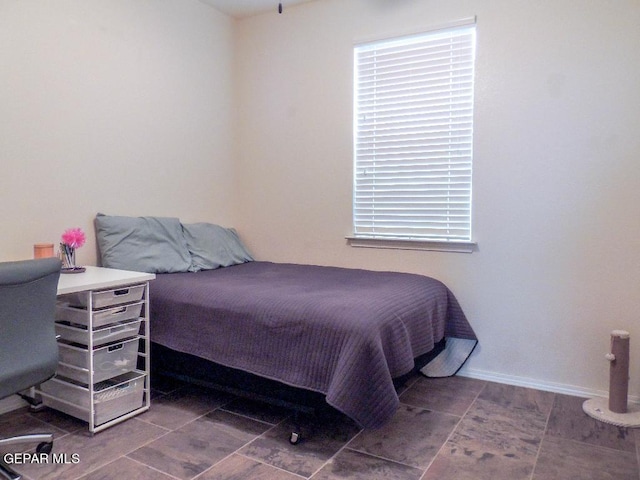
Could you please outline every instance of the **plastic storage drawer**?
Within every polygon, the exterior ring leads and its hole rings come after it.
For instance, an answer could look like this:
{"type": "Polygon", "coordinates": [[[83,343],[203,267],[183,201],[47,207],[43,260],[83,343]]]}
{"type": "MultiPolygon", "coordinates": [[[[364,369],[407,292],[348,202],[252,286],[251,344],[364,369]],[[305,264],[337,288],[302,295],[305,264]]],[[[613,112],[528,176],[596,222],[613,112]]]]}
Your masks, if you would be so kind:
{"type": "Polygon", "coordinates": [[[56,307],[56,320],[68,322],[72,324],[87,326],[89,325],[90,315],[93,314],[93,329],[103,326],[140,318],[143,302],[133,304],[123,305],[92,312],[85,309],[71,306],[64,304],[58,304],[56,307]]]}
{"type": "MultiPolygon", "coordinates": [[[[145,376],[136,371],[95,385],[94,392],[94,425],[100,425],[142,407],[144,399],[144,386],[145,376]]],[[[58,378],[54,378],[40,385],[43,402],[46,405],[74,416],[88,422],[90,417],[89,390],[85,387],[68,382],[58,378]]]]}
{"type": "MultiPolygon", "coordinates": [[[[94,373],[93,380],[94,384],[136,369],[139,343],[138,337],[127,341],[93,349],[93,366],[94,373]]],[[[85,384],[89,384],[89,364],[91,352],[89,349],[63,343],[59,343],[59,362],[57,374],[85,384]]]]}
{"type": "Polygon", "coordinates": [[[136,285],[109,290],[74,293],[60,296],[59,299],[73,306],[88,308],[90,294],[92,298],[92,305],[93,309],[98,309],[128,303],[137,302],[141,300],[145,289],[145,285],[136,285]]]}
{"type": "MultiPolygon", "coordinates": [[[[95,328],[92,334],[94,346],[99,346],[107,343],[114,342],[137,336],[139,333],[141,321],[139,318],[137,320],[121,322],[96,329],[95,328]]],[[[59,335],[61,340],[88,346],[91,334],[88,329],[66,323],[55,323],[56,334],[59,335]]]]}

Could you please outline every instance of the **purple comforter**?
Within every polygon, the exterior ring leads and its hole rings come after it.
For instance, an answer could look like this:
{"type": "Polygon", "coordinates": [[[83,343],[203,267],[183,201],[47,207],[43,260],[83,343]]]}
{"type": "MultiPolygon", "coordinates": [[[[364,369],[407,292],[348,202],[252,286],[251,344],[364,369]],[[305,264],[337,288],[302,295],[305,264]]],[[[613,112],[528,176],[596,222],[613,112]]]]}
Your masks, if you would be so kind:
{"type": "Polygon", "coordinates": [[[431,350],[444,336],[471,339],[475,336],[454,296],[440,281],[419,275],[340,268],[260,262],[251,262],[235,266],[194,273],[159,274],[150,286],[151,310],[151,339],[158,344],[291,385],[323,393],[328,403],[352,418],[365,428],[379,427],[393,416],[399,403],[392,379],[410,371],[414,365],[414,358],[431,350]]]}

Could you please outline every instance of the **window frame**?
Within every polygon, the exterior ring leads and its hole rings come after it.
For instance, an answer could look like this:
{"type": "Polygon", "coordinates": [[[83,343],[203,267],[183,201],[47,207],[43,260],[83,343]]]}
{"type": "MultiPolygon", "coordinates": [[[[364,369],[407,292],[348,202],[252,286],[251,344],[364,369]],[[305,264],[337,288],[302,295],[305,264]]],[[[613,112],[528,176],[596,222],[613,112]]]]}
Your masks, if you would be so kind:
{"type": "MultiPolygon", "coordinates": [[[[477,244],[473,239],[472,206],[473,202],[472,193],[473,145],[473,119],[475,80],[476,25],[475,18],[406,35],[402,35],[358,43],[354,44],[354,59],[353,72],[354,76],[353,135],[354,148],[353,157],[353,176],[352,220],[353,234],[346,237],[351,245],[357,247],[455,251],[464,252],[471,252],[477,250],[477,244]],[[468,182],[468,188],[463,192],[469,200],[464,204],[463,212],[468,211],[464,218],[469,228],[463,228],[464,236],[456,235],[437,237],[433,235],[399,233],[395,232],[383,233],[375,230],[379,227],[374,217],[382,215],[375,213],[375,200],[371,202],[358,202],[357,195],[363,193],[358,188],[358,169],[365,171],[362,166],[367,164],[362,159],[365,155],[359,155],[359,122],[362,109],[359,97],[359,76],[361,67],[358,62],[358,53],[373,51],[386,46],[411,45],[426,39],[427,43],[450,35],[457,36],[460,32],[469,37],[471,45],[471,59],[465,66],[471,70],[471,86],[465,94],[471,97],[466,106],[471,113],[465,117],[470,120],[468,147],[468,182]],[[362,218],[372,217],[370,224],[371,232],[361,226],[364,224],[362,218]],[[357,210],[365,205],[371,213],[362,215],[359,220],[357,210]]],[[[437,221],[425,221],[419,218],[418,223],[420,229],[427,231],[436,225],[437,221]]],[[[426,168],[432,168],[438,160],[419,162],[426,168]]],[[[449,164],[446,176],[451,174],[451,152],[456,148],[449,148],[448,158],[449,164]]],[[[413,205],[421,195],[416,195],[409,200],[413,205]]],[[[424,141],[419,145],[429,147],[429,141],[424,141]]],[[[381,156],[384,163],[384,153],[382,148],[374,146],[382,152],[381,156]]],[[[420,108],[422,113],[431,111],[420,108]]],[[[405,175],[410,172],[406,170],[400,173],[405,175]]],[[[401,131],[401,135],[407,135],[406,131],[401,131]]],[[[450,90],[447,99],[453,95],[450,90]]],[[[407,225],[399,228],[407,230],[407,225]]],[[[404,67],[395,65],[399,70],[404,67]]],[[[422,186],[428,185],[428,179],[422,186]]],[[[428,51],[429,46],[422,48],[428,51]]],[[[374,116],[380,112],[376,110],[374,116]]],[[[366,147],[371,146],[365,142],[366,147]]],[[[399,210],[401,214],[405,210],[399,210]]],[[[405,141],[403,136],[401,142],[405,141]]],[[[364,173],[361,177],[368,174],[364,173]]],[[[388,193],[384,192],[382,196],[388,193]]]]}

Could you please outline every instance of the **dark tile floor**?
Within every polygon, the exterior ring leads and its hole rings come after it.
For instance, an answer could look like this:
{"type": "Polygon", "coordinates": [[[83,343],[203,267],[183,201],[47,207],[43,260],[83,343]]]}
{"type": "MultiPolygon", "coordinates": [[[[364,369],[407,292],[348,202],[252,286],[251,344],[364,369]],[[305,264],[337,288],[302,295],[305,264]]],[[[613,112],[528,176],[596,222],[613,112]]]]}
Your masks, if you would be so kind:
{"type": "Polygon", "coordinates": [[[459,377],[435,380],[415,376],[402,391],[400,408],[390,423],[380,430],[361,431],[347,419],[338,415],[325,415],[308,425],[313,430],[296,446],[288,442],[292,426],[291,412],[284,409],[257,404],[200,388],[166,383],[155,387],[151,410],[93,436],[87,432],[86,424],[51,410],[32,413],[24,409],[0,416],[0,436],[51,429],[56,435],[54,452],[67,454],[68,463],[33,463],[14,466],[28,479],[101,480],[244,479],[279,480],[309,479],[462,480],[615,480],[640,479],[638,463],[640,431],[615,427],[592,420],[582,412],[582,399],[574,397],[459,377]]]}

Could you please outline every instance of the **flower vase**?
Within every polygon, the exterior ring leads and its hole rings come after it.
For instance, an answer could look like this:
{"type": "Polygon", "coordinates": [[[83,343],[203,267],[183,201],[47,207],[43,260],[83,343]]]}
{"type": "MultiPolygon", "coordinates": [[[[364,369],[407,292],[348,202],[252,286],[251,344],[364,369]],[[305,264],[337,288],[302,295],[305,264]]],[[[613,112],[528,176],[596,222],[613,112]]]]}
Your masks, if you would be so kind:
{"type": "Polygon", "coordinates": [[[78,267],[76,264],[76,249],[65,244],[61,243],[60,246],[60,258],[62,262],[62,273],[80,273],[85,271],[85,267],[78,267]]]}

